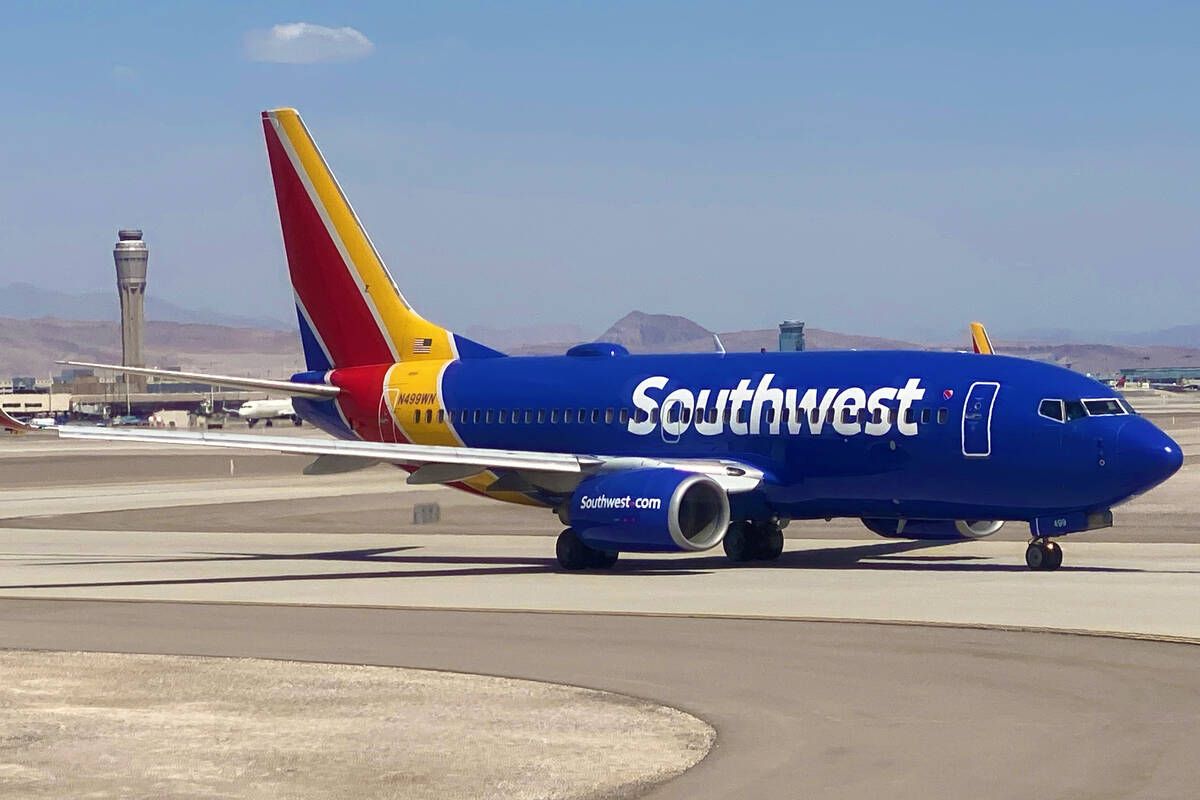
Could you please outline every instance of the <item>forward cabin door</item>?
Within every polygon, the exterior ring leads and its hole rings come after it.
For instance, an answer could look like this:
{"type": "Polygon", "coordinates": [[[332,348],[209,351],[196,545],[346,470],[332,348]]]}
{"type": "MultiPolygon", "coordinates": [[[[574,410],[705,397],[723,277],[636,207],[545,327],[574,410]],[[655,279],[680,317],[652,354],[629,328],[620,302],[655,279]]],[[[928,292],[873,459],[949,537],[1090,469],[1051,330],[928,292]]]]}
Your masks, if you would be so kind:
{"type": "Polygon", "coordinates": [[[962,452],[965,457],[974,458],[985,458],[991,455],[991,425],[992,413],[999,386],[997,382],[977,382],[971,385],[965,401],[962,418],[962,452]]]}

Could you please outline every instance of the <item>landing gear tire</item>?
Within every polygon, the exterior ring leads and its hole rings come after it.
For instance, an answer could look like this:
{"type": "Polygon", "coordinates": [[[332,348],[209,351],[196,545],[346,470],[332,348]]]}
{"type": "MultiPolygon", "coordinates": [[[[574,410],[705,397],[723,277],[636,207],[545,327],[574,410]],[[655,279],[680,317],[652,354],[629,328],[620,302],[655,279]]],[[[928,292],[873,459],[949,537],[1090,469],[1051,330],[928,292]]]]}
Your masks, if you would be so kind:
{"type": "Polygon", "coordinates": [[[737,563],[746,562],[754,558],[754,540],[750,533],[750,526],[742,522],[735,522],[730,524],[723,540],[724,550],[730,561],[737,563]]]}
{"type": "Polygon", "coordinates": [[[1062,565],[1063,555],[1061,547],[1054,541],[1046,539],[1038,539],[1028,545],[1026,552],[1026,563],[1031,570],[1040,571],[1052,571],[1057,569],[1062,565]]]}
{"type": "Polygon", "coordinates": [[[247,427],[249,428],[253,428],[258,420],[251,418],[247,420],[247,427]]]}
{"type": "Polygon", "coordinates": [[[740,522],[730,524],[723,541],[725,553],[732,562],[741,563],[753,560],[771,561],[777,559],[782,553],[784,541],[782,531],[779,527],[769,524],[740,522]]]}
{"type": "Polygon", "coordinates": [[[591,563],[589,566],[596,569],[611,569],[616,563],[619,557],[619,552],[615,551],[606,551],[589,548],[591,551],[591,563]]]}
{"type": "Polygon", "coordinates": [[[757,560],[772,561],[778,559],[782,553],[784,544],[784,537],[781,529],[773,525],[760,525],[756,556],[757,560]]]}
{"type": "Polygon", "coordinates": [[[559,536],[556,543],[556,554],[558,562],[563,569],[570,571],[577,571],[585,569],[607,569],[612,567],[616,562],[619,556],[618,552],[600,550],[590,547],[584,543],[572,529],[567,528],[559,536]]]}

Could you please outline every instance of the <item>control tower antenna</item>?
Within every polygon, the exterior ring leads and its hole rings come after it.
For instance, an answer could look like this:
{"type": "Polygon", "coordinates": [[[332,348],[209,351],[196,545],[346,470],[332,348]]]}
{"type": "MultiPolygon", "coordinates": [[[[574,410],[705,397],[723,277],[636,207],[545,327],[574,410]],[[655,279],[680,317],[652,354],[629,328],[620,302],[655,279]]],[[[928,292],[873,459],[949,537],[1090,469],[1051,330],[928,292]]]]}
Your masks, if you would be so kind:
{"type": "MultiPolygon", "coordinates": [[[[148,250],[140,229],[124,229],[119,231],[113,253],[116,269],[121,311],[123,366],[146,367],[143,353],[144,331],[144,298],[147,274],[148,250]]],[[[127,390],[133,392],[145,392],[147,380],[145,376],[127,375],[122,377],[127,383],[127,390]]]]}

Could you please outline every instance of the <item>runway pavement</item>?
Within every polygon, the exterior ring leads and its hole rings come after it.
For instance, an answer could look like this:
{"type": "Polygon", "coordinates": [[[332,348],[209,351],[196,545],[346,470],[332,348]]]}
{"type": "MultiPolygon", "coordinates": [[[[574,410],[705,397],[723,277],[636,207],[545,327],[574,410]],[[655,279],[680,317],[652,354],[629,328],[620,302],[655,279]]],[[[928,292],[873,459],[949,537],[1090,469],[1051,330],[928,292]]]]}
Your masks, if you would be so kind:
{"type": "MultiPolygon", "coordinates": [[[[0,647],[227,655],[437,668],[561,682],[652,699],[692,713],[717,727],[717,746],[699,766],[653,792],[652,797],[931,796],[1191,797],[1200,773],[1192,754],[1200,743],[1200,648],[1182,641],[1200,638],[1200,529],[1194,510],[1200,467],[1189,463],[1173,481],[1117,511],[1117,528],[1065,539],[1066,562],[1058,573],[1031,573],[1023,565],[1024,532],[1011,525],[991,540],[947,545],[878,539],[852,522],[794,524],[783,557],[773,564],[730,568],[721,556],[623,557],[612,573],[562,574],[553,565],[553,516],[484,501],[447,490],[403,487],[395,470],[379,468],[349,475],[301,478],[296,459],[257,461],[228,475],[228,458],[174,454],[149,473],[141,455],[84,448],[72,455],[77,465],[59,470],[53,453],[0,451],[0,474],[26,475],[0,490],[0,597],[0,647]],[[1031,632],[1036,627],[1175,639],[1177,643],[1031,632]],[[431,501],[443,506],[440,524],[412,525],[411,505],[431,501]],[[863,620],[920,623],[880,625],[863,620]]],[[[1188,453],[1200,439],[1190,427],[1176,434],[1188,453]]]]}
{"type": "Polygon", "coordinates": [[[645,795],[654,799],[811,797],[836,798],[1192,797],[1200,779],[1200,726],[1194,724],[1200,711],[1199,651],[1195,646],[1048,634],[870,625],[745,620],[246,605],[0,600],[0,646],[10,647],[248,656],[433,668],[561,682],[652,699],[694,714],[717,728],[717,745],[697,767],[645,795]]]}

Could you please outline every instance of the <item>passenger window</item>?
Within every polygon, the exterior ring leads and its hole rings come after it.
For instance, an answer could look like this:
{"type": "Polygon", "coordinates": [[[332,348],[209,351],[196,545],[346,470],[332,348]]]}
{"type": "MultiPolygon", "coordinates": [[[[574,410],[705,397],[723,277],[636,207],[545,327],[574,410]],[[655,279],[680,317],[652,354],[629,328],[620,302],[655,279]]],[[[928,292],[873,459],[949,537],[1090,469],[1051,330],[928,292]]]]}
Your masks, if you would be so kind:
{"type": "Polygon", "coordinates": [[[528,408],[525,412],[524,421],[527,424],[532,424],[533,420],[533,410],[528,408]]]}
{"type": "Polygon", "coordinates": [[[629,420],[629,410],[623,407],[620,411],[619,420],[621,424],[626,424],[629,420]]]}
{"type": "Polygon", "coordinates": [[[594,424],[598,423],[600,418],[600,409],[592,409],[591,416],[591,422],[594,424]]]}
{"type": "Polygon", "coordinates": [[[747,420],[747,413],[746,408],[742,407],[738,408],[736,417],[739,423],[745,423],[747,420]]]}
{"type": "Polygon", "coordinates": [[[842,423],[847,423],[851,422],[851,410],[848,408],[843,408],[841,418],[842,423]]]}
{"type": "Polygon", "coordinates": [[[858,410],[856,415],[858,424],[865,424],[867,420],[868,414],[867,410],[864,407],[858,410]]]}
{"type": "Polygon", "coordinates": [[[878,424],[882,422],[883,410],[877,406],[874,410],[872,417],[872,423],[878,424]]]}
{"type": "Polygon", "coordinates": [[[478,424],[480,421],[481,415],[481,411],[477,409],[473,411],[472,419],[473,423],[478,424]]]}
{"type": "Polygon", "coordinates": [[[810,415],[811,423],[812,425],[816,425],[820,420],[820,410],[817,408],[813,408],[810,415]]]}
{"type": "Polygon", "coordinates": [[[605,410],[605,415],[604,419],[606,424],[612,424],[614,417],[614,411],[611,407],[605,410]]]}
{"type": "Polygon", "coordinates": [[[415,410],[414,413],[414,420],[413,418],[414,423],[420,423],[420,410],[415,410]]]}
{"type": "Polygon", "coordinates": [[[571,423],[574,418],[574,410],[570,408],[563,410],[563,423],[571,423]]]}
{"type": "Polygon", "coordinates": [[[731,408],[726,406],[723,410],[723,419],[726,424],[730,423],[731,419],[731,408]]]}
{"type": "Polygon", "coordinates": [[[774,407],[768,409],[766,422],[769,424],[773,424],[775,421],[775,417],[776,413],[774,407]]]}
{"type": "Polygon", "coordinates": [[[507,422],[507,409],[501,409],[498,413],[498,423],[503,424],[507,422]]]}
{"type": "Polygon", "coordinates": [[[485,415],[485,420],[486,424],[491,424],[493,421],[493,410],[488,409],[485,415]]]}
{"type": "Polygon", "coordinates": [[[432,409],[427,409],[425,413],[425,420],[427,424],[432,423],[432,409]]]}
{"type": "Polygon", "coordinates": [[[927,407],[922,409],[921,414],[921,424],[929,424],[931,420],[932,413],[930,408],[927,407]]]}
{"type": "Polygon", "coordinates": [[[444,423],[445,419],[445,411],[439,408],[437,418],[439,424],[444,423]]]}
{"type": "Polygon", "coordinates": [[[714,407],[708,411],[708,424],[714,424],[717,422],[718,414],[718,409],[714,407]]]}
{"type": "Polygon", "coordinates": [[[583,408],[579,409],[577,419],[579,424],[584,424],[587,420],[587,409],[583,408]]]}
{"type": "Polygon", "coordinates": [[[948,408],[939,408],[937,414],[937,420],[938,424],[945,424],[948,420],[948,408]]]}
{"type": "Polygon", "coordinates": [[[550,414],[550,422],[555,425],[558,421],[559,415],[559,409],[551,409],[550,414]]]}
{"type": "Polygon", "coordinates": [[[512,411],[511,422],[515,424],[519,423],[521,418],[521,409],[515,409],[512,411]]]}
{"type": "Polygon", "coordinates": [[[835,412],[833,408],[829,408],[826,414],[826,423],[831,424],[834,422],[835,412]]]}
{"type": "Polygon", "coordinates": [[[781,424],[787,424],[789,420],[790,409],[785,407],[781,412],[781,424]]]}
{"type": "Polygon", "coordinates": [[[537,420],[538,424],[544,424],[546,420],[546,413],[545,409],[539,409],[537,415],[537,420]]]}
{"type": "Polygon", "coordinates": [[[895,408],[888,408],[888,414],[887,419],[888,423],[893,425],[897,422],[898,414],[898,410],[895,408]]]}
{"type": "Polygon", "coordinates": [[[915,410],[911,407],[905,408],[904,420],[905,424],[912,425],[915,421],[915,410]]]}
{"type": "Polygon", "coordinates": [[[1082,418],[1087,416],[1087,412],[1082,402],[1075,400],[1064,400],[1065,412],[1065,416],[1068,421],[1082,418]]]}
{"type": "Polygon", "coordinates": [[[1046,399],[1041,401],[1038,412],[1040,416],[1056,421],[1060,422],[1064,421],[1063,404],[1061,400],[1053,399],[1046,399]]]}

